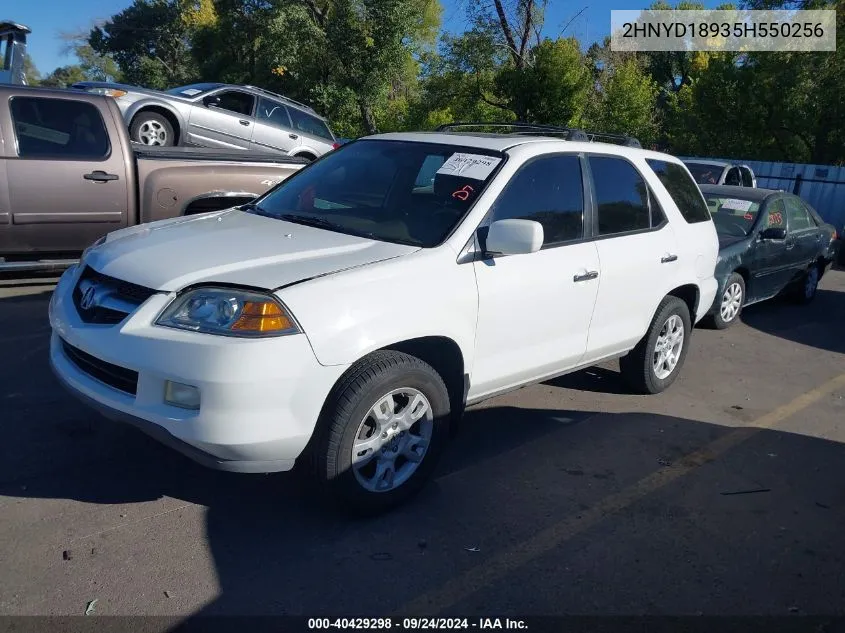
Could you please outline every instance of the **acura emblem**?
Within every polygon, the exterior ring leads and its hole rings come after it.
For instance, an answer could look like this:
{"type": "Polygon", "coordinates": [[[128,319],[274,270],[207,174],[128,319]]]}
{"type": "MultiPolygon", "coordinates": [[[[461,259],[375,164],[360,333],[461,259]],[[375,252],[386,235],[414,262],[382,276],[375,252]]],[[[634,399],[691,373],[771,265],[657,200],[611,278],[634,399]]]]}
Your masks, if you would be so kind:
{"type": "Polygon", "coordinates": [[[96,303],[96,288],[94,285],[90,285],[86,289],[82,295],[80,302],[80,307],[84,310],[88,310],[94,307],[96,303]]]}

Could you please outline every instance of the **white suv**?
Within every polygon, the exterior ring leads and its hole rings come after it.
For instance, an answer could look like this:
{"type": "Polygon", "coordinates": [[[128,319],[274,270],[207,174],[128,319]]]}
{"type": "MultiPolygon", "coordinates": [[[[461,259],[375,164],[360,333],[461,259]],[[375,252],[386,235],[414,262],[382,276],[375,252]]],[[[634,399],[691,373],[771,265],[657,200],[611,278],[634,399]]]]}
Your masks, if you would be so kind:
{"type": "Polygon", "coordinates": [[[88,249],[77,266],[63,274],[50,301],[51,364],[64,386],[110,418],[128,421],[207,466],[237,472],[283,472],[302,462],[350,509],[381,511],[414,494],[429,477],[465,405],[618,356],[631,387],[643,393],[661,392],[676,379],[688,350],[692,328],[714,302],[718,237],[701,193],[683,164],[673,156],[620,145],[517,134],[471,134],[451,132],[381,134],[354,141],[310,164],[247,206],[117,230],[88,249]]]}

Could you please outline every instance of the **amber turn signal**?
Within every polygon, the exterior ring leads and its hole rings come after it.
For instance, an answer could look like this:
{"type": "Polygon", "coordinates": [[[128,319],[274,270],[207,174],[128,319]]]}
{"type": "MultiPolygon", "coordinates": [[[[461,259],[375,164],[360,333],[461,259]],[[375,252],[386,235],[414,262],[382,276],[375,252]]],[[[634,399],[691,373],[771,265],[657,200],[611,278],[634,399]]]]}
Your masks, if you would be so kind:
{"type": "Polygon", "coordinates": [[[246,302],[238,319],[230,328],[235,331],[272,332],[289,330],[295,327],[290,319],[280,306],[273,302],[246,302]]]}

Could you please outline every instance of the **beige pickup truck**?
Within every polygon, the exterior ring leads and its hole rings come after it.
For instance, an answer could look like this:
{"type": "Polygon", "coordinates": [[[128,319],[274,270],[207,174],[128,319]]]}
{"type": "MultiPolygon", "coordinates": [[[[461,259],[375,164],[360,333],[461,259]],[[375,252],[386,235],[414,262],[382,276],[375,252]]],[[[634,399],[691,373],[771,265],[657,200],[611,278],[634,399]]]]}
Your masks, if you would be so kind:
{"type": "Polygon", "coordinates": [[[308,164],[305,159],[251,151],[184,148],[151,148],[131,143],[119,109],[110,97],[70,90],[54,90],[16,85],[0,85],[0,272],[12,270],[59,270],[73,262],[86,247],[107,233],[123,227],[186,214],[202,213],[245,204],[308,164]]]}

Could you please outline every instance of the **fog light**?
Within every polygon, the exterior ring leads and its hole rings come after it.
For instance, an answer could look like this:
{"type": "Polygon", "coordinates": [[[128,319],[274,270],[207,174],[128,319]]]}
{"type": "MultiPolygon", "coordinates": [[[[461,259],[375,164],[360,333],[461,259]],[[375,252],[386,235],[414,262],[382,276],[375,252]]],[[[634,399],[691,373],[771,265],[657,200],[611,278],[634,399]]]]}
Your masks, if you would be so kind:
{"type": "Polygon", "coordinates": [[[164,399],[166,403],[183,408],[197,410],[200,408],[200,392],[198,388],[193,386],[171,381],[166,381],[164,399]]]}

